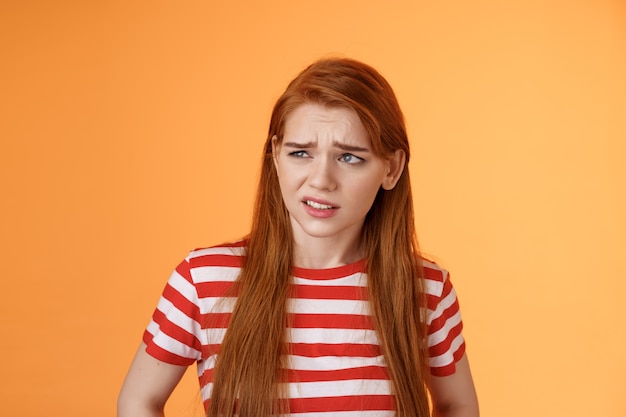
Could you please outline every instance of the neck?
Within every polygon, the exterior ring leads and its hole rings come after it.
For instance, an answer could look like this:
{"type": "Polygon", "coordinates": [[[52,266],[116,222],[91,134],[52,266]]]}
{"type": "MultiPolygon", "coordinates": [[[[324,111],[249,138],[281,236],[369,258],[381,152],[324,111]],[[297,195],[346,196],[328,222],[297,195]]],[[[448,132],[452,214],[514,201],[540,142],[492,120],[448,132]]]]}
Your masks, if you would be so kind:
{"type": "Polygon", "coordinates": [[[321,269],[337,267],[353,263],[361,259],[363,255],[360,245],[360,229],[359,233],[351,236],[314,237],[298,233],[294,233],[294,266],[312,269],[321,269]]]}

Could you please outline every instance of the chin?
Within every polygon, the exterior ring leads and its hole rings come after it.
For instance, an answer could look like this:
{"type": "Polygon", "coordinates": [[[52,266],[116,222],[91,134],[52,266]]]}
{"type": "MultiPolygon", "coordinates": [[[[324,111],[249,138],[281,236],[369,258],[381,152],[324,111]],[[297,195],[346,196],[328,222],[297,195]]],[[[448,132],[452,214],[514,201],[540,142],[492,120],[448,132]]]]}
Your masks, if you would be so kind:
{"type": "Polygon", "coordinates": [[[352,235],[357,227],[357,224],[339,226],[327,224],[304,224],[296,221],[293,225],[299,229],[304,234],[309,237],[322,239],[335,238],[340,238],[346,235],[352,235]]]}
{"type": "Polygon", "coordinates": [[[336,230],[325,230],[321,228],[302,228],[302,231],[308,236],[315,238],[332,238],[332,237],[340,235],[340,232],[336,230]]]}

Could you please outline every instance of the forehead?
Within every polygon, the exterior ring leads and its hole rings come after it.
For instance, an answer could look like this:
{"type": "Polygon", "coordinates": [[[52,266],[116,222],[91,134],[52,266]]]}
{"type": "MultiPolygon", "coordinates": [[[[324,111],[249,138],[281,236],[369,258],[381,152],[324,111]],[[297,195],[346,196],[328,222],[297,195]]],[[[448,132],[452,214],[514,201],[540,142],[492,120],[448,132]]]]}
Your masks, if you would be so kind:
{"type": "Polygon", "coordinates": [[[345,107],[331,107],[310,103],[306,103],[297,107],[286,117],[285,122],[283,136],[291,139],[314,140],[324,139],[326,138],[338,141],[365,141],[369,143],[369,136],[357,113],[353,109],[345,107]]]}

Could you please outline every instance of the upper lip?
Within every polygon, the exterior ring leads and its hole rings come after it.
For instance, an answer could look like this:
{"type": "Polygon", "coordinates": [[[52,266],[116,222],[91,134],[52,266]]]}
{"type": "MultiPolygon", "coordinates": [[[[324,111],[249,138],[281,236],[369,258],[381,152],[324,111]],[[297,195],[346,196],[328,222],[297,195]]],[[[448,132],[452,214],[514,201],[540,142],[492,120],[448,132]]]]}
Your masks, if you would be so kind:
{"type": "Polygon", "coordinates": [[[315,202],[319,204],[322,204],[330,206],[334,208],[337,208],[340,207],[336,204],[326,200],[318,198],[305,196],[302,200],[302,202],[310,201],[315,202]]]}

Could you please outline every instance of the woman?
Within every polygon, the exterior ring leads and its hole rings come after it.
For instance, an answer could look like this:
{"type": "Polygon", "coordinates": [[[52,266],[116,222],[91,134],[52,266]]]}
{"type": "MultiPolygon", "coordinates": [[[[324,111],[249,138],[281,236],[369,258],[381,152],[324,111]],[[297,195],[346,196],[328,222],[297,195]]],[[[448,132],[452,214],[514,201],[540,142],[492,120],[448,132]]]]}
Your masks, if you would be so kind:
{"type": "Polygon", "coordinates": [[[277,102],[271,116],[251,234],[242,242],[192,251],[171,276],[124,383],[118,402],[118,416],[162,416],[164,404],[188,366],[197,361],[202,395],[208,416],[264,416],[284,414],[298,416],[431,416],[478,416],[478,405],[463,341],[458,303],[447,272],[420,257],[416,239],[409,174],[406,167],[410,154],[403,116],[391,87],[375,69],[351,59],[326,59],[309,66],[292,81],[277,102]]]}

